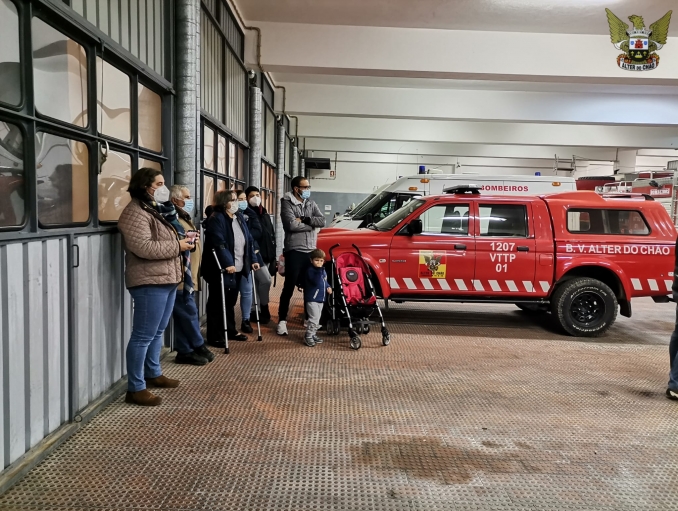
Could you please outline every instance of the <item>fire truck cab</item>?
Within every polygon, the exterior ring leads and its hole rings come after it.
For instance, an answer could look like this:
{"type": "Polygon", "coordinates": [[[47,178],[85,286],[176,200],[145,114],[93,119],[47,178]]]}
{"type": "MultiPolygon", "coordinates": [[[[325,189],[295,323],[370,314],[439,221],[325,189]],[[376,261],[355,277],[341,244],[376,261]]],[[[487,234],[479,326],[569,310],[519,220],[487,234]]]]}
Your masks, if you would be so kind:
{"type": "Polygon", "coordinates": [[[334,254],[359,248],[374,274],[380,296],[386,300],[514,303],[524,310],[549,311],[567,333],[577,336],[599,336],[614,323],[619,308],[621,314],[630,318],[632,297],[651,296],[657,301],[666,301],[672,287],[676,230],[665,209],[649,196],[634,194],[605,198],[590,190],[538,196],[481,196],[479,187],[457,186],[446,190],[444,195],[417,198],[379,223],[357,230],[320,232],[317,246],[325,251],[337,244],[334,254]]]}

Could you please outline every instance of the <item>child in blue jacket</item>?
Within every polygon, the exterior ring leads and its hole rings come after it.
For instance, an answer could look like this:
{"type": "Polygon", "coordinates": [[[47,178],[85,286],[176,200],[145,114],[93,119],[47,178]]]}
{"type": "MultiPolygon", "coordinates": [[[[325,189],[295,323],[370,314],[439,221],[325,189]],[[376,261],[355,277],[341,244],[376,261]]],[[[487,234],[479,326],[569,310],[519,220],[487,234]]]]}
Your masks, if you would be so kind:
{"type": "Polygon", "coordinates": [[[324,268],[325,254],[321,249],[315,249],[310,253],[310,257],[312,264],[307,270],[304,289],[304,299],[306,311],[308,315],[307,326],[305,337],[305,344],[310,347],[314,346],[323,342],[316,334],[319,327],[320,318],[327,295],[333,292],[327,280],[327,275],[324,268]]]}

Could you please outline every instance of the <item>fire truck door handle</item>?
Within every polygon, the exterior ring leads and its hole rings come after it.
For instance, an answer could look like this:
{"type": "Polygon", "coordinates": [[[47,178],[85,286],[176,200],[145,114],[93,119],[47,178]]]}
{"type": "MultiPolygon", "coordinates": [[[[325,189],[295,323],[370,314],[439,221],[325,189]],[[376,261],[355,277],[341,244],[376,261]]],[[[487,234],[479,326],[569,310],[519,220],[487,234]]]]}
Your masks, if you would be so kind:
{"type": "Polygon", "coordinates": [[[529,247],[527,246],[518,246],[517,249],[518,252],[529,252],[529,247]]]}
{"type": "Polygon", "coordinates": [[[467,248],[468,247],[464,244],[455,244],[454,248],[456,249],[454,250],[466,250],[467,248]]]}

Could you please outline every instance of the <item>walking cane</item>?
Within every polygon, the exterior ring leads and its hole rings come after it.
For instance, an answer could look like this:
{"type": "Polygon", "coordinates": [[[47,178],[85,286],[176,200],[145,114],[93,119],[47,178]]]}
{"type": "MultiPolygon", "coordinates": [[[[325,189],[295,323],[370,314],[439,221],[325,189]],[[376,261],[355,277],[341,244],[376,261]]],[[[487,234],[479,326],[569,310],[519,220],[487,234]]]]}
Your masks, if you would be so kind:
{"type": "Polygon", "coordinates": [[[225,288],[224,283],[224,279],[223,275],[224,271],[221,267],[215,249],[212,250],[220,275],[222,302],[222,309],[224,330],[225,344],[225,354],[229,354],[228,335],[227,326],[226,303],[225,288]]]}
{"type": "Polygon", "coordinates": [[[260,327],[260,321],[259,308],[256,288],[256,284],[255,271],[252,271],[252,284],[253,294],[255,306],[256,321],[257,325],[258,335],[257,341],[263,341],[260,327]]]}

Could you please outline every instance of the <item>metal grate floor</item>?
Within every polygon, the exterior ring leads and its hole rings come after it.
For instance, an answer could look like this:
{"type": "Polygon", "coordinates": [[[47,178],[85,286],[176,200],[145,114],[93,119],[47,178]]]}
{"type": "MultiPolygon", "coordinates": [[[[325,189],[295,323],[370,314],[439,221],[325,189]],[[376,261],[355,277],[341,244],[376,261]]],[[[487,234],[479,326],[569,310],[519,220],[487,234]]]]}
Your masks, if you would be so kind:
{"type": "Polygon", "coordinates": [[[393,335],[391,346],[382,347],[379,332],[363,336],[363,349],[351,351],[346,336],[325,338],[325,343],[311,349],[301,344],[300,303],[296,304],[289,338],[278,338],[266,327],[264,342],[232,343],[231,355],[221,355],[207,367],[177,366],[170,355],[164,365],[167,375],[181,379],[180,389],[159,391],[165,402],[158,408],[134,407],[117,400],[0,499],[1,510],[126,509],[171,510],[510,510],[657,510],[678,508],[678,406],[664,397],[668,366],[667,342],[673,325],[673,306],[637,301],[634,319],[621,318],[606,338],[583,341],[559,334],[545,321],[504,305],[393,305],[387,314],[393,335]]]}

